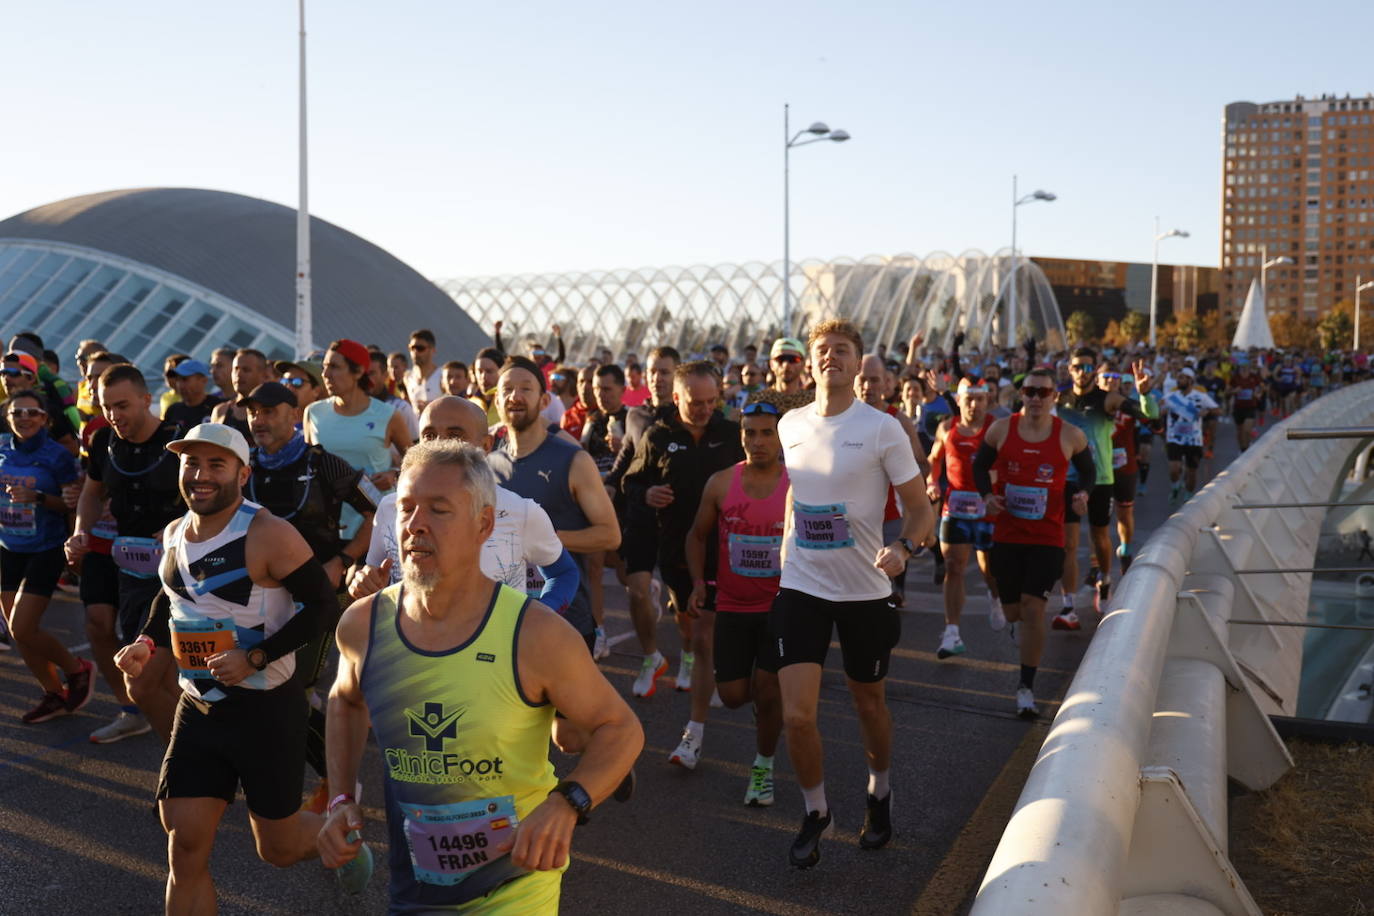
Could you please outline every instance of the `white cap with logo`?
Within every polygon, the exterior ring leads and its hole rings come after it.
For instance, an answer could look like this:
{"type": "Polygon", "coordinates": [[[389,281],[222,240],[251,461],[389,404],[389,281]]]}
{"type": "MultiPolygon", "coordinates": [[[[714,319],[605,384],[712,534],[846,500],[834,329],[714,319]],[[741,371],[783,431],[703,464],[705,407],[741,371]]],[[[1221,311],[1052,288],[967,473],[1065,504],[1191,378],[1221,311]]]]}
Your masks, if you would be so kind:
{"type": "Polygon", "coordinates": [[[221,448],[231,453],[245,465],[250,464],[250,453],[248,444],[243,435],[236,429],[224,424],[206,422],[193,427],[181,438],[169,442],[166,447],[170,451],[181,454],[187,450],[187,446],[193,443],[203,443],[221,448]]]}

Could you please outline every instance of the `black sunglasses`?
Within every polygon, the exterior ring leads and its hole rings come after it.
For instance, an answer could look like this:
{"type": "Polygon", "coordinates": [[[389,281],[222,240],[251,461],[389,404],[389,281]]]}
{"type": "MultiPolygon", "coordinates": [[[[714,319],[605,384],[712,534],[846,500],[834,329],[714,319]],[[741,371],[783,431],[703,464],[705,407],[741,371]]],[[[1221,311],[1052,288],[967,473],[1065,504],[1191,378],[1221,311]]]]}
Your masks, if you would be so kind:
{"type": "Polygon", "coordinates": [[[1049,386],[1022,386],[1021,393],[1023,398],[1050,398],[1056,393],[1056,389],[1049,386]]]}

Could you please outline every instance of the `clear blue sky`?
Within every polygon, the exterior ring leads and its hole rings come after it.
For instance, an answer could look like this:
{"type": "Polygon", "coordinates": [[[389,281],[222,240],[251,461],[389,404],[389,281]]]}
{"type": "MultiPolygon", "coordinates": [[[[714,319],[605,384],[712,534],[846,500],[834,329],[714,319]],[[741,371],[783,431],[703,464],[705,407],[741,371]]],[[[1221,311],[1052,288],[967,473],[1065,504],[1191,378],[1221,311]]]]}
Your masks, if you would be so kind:
{"type": "MultiPolygon", "coordinates": [[[[1219,128],[1225,103],[1374,90],[1374,75],[1356,39],[1374,28],[1374,3],[1311,0],[1298,8],[1268,0],[1135,4],[1093,2],[877,3],[872,2],[506,3],[316,0],[310,9],[311,211],[380,244],[430,277],[775,259],[781,258],[781,108],[790,100],[796,125],[820,119],[851,131],[852,142],[799,149],[793,156],[793,255],[824,257],[999,248],[1010,243],[1010,177],[1057,192],[1060,201],[1021,208],[1021,249],[1031,255],[1149,260],[1153,216],[1193,234],[1164,244],[1163,260],[1215,265],[1219,257],[1219,128]]],[[[11,16],[0,36],[0,85],[5,85],[5,140],[0,145],[0,217],[77,194],[132,186],[191,186],[229,190],[293,205],[296,197],[296,4],[290,0],[241,0],[224,4],[139,0],[122,4],[45,0],[11,16]]]]}

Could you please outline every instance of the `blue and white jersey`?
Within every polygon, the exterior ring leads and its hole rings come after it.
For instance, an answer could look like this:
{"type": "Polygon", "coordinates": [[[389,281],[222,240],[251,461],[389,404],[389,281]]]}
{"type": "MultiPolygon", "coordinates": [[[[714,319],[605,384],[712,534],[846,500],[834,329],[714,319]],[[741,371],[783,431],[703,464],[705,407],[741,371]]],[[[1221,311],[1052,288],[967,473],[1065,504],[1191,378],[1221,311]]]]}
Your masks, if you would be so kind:
{"type": "Polygon", "coordinates": [[[1207,392],[1197,386],[1187,390],[1180,388],[1167,394],[1161,402],[1167,413],[1166,442],[1174,444],[1199,447],[1203,445],[1203,414],[1209,410],[1217,409],[1219,405],[1207,392]]]}

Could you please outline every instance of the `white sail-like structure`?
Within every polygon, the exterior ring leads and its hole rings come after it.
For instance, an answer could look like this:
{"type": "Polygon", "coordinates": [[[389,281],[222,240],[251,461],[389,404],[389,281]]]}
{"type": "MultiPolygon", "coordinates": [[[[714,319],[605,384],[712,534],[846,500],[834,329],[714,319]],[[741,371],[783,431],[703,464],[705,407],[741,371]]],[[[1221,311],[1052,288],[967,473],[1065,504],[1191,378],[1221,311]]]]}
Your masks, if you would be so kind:
{"type": "Polygon", "coordinates": [[[1275,345],[1268,319],[1264,293],[1256,278],[1251,283],[1233,340],[1232,345],[1234,349],[1247,349],[1251,348],[1272,349],[1275,345]]]}

